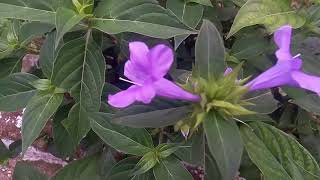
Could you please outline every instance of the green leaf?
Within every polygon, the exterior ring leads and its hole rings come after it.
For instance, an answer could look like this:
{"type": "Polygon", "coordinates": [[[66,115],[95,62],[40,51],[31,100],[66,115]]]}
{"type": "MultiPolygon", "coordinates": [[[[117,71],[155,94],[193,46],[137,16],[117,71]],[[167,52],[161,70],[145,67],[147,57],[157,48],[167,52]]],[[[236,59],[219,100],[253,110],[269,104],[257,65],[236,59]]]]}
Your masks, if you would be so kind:
{"type": "Polygon", "coordinates": [[[128,180],[126,179],[135,180],[148,180],[152,179],[150,173],[147,173],[139,175],[134,176],[133,174],[133,170],[135,166],[138,161],[136,158],[128,157],[130,158],[127,158],[118,162],[117,164],[113,166],[108,175],[105,179],[112,180],[128,180]]]}
{"type": "Polygon", "coordinates": [[[0,163],[2,164],[11,157],[12,153],[6,146],[3,142],[4,141],[0,140],[0,163]]]}
{"type": "Polygon", "coordinates": [[[25,20],[36,21],[52,24],[54,24],[55,20],[55,12],[47,10],[39,9],[31,7],[25,6],[21,4],[20,5],[16,5],[4,3],[0,3],[0,17],[3,18],[9,18],[25,20]]]}
{"type": "Polygon", "coordinates": [[[39,170],[34,167],[33,166],[31,163],[23,162],[17,162],[17,163],[14,170],[13,177],[14,180],[48,180],[48,177],[45,175],[39,172],[39,170]]]}
{"type": "Polygon", "coordinates": [[[237,58],[238,59],[247,59],[252,58],[258,55],[260,55],[264,53],[268,50],[270,49],[270,45],[268,42],[268,40],[260,36],[253,35],[251,36],[245,36],[240,38],[236,40],[232,47],[230,55],[231,55],[237,58]]]}
{"type": "Polygon", "coordinates": [[[193,178],[189,172],[185,169],[180,161],[174,157],[173,156],[169,156],[169,157],[165,159],[160,161],[160,164],[156,165],[153,170],[153,175],[154,173],[155,180],[193,180],[193,178]]]}
{"type": "Polygon", "coordinates": [[[16,73],[21,72],[22,62],[21,57],[11,57],[7,58],[1,59],[0,64],[0,78],[3,78],[14,73],[16,73]]]}
{"type": "Polygon", "coordinates": [[[320,99],[318,95],[313,94],[309,94],[299,98],[297,98],[293,101],[302,108],[310,112],[317,113],[315,114],[320,114],[320,106],[319,108],[320,99]]]}
{"type": "Polygon", "coordinates": [[[92,155],[94,156],[89,156],[79,160],[75,161],[72,162],[63,168],[64,169],[59,170],[55,176],[50,179],[53,180],[69,180],[73,179],[78,180],[89,180],[87,179],[95,180],[99,178],[98,176],[98,172],[99,166],[98,167],[99,156],[97,155],[92,155]]]}
{"type": "MultiPolygon", "coordinates": [[[[205,140],[204,133],[200,132],[194,132],[194,134],[192,134],[191,138],[177,150],[174,154],[180,158],[178,159],[180,159],[190,164],[198,166],[203,166],[204,159],[205,157],[204,156],[205,140]]],[[[180,141],[174,141],[176,142],[180,142],[183,140],[181,139],[177,139],[180,141]]]]}
{"type": "Polygon", "coordinates": [[[141,105],[134,105],[116,113],[112,120],[114,123],[131,127],[140,128],[158,128],[173,125],[180,120],[182,120],[191,115],[192,111],[192,110],[191,106],[187,106],[175,107],[163,109],[158,110],[147,106],[141,105]]]}
{"type": "MultiPolygon", "coordinates": [[[[301,57],[300,57],[303,61],[303,68],[304,72],[312,74],[318,76],[320,76],[320,72],[318,70],[320,67],[320,50],[317,48],[320,42],[320,38],[318,37],[307,37],[303,34],[301,33],[297,33],[299,34],[294,35],[292,39],[292,54],[296,54],[301,53],[301,57]]],[[[320,17],[320,5],[319,8],[319,15],[318,17],[320,17]]]]}
{"type": "Polygon", "coordinates": [[[155,153],[151,151],[143,156],[136,165],[134,171],[133,175],[140,175],[145,173],[154,167],[158,162],[158,160],[155,153]]]}
{"type": "MultiPolygon", "coordinates": [[[[175,14],[178,19],[186,25],[193,29],[199,24],[203,15],[204,8],[203,6],[199,4],[189,3],[183,0],[167,0],[166,5],[166,6],[171,12],[175,14]]],[[[176,50],[179,46],[189,35],[181,35],[175,37],[175,48],[176,50]]]]}
{"type": "Polygon", "coordinates": [[[221,177],[218,166],[215,160],[210,153],[206,153],[205,151],[205,176],[204,180],[209,180],[218,179],[220,180],[221,178],[221,177]]]}
{"type": "Polygon", "coordinates": [[[67,131],[67,129],[63,126],[62,122],[67,118],[70,108],[69,106],[62,106],[56,113],[54,117],[53,118],[53,137],[54,145],[56,148],[58,152],[61,157],[66,157],[71,156],[74,151],[75,151],[76,147],[77,144],[74,143],[72,138],[67,131]]]}
{"type": "Polygon", "coordinates": [[[204,5],[208,6],[212,6],[212,4],[210,0],[184,0],[187,2],[192,2],[204,5]]]}
{"type": "Polygon", "coordinates": [[[227,180],[234,179],[236,176],[240,165],[243,148],[242,142],[241,142],[239,130],[236,124],[233,120],[226,120],[214,114],[209,114],[205,117],[203,126],[206,134],[208,144],[210,151],[216,162],[221,174],[223,180],[227,180]]]}
{"type": "Polygon", "coordinates": [[[63,98],[63,94],[54,94],[48,93],[40,92],[32,98],[28,103],[25,111],[23,115],[22,128],[22,152],[24,153],[27,149],[39,135],[44,127],[46,123],[56,111],[62,102],[63,98]]]}
{"type": "Polygon", "coordinates": [[[249,128],[246,126],[241,126],[241,135],[246,149],[251,159],[257,166],[263,174],[266,180],[278,179],[285,180],[292,180],[299,179],[303,175],[303,179],[310,180],[314,180],[319,179],[320,171],[318,164],[307,150],[297,142],[294,138],[272,126],[264,123],[258,122],[250,123],[250,126],[254,129],[249,128]]]}
{"type": "Polygon", "coordinates": [[[225,53],[224,44],[221,36],[219,32],[213,24],[209,20],[204,20],[199,33],[196,43],[196,58],[195,67],[198,74],[199,72],[199,76],[205,79],[212,80],[221,76],[222,76],[226,68],[225,61],[225,53]]]}
{"type": "Polygon", "coordinates": [[[31,74],[23,73],[17,73],[9,76],[5,78],[0,80],[0,110],[3,111],[12,111],[14,112],[25,107],[30,99],[35,95],[36,91],[36,90],[30,83],[38,79],[39,78],[31,74]]]}
{"type": "Polygon", "coordinates": [[[105,61],[101,50],[94,42],[90,41],[90,30],[87,35],[87,39],[81,38],[73,40],[63,45],[64,46],[60,49],[54,64],[51,80],[57,87],[68,90],[75,99],[76,103],[69,113],[68,119],[63,122],[68,131],[77,145],[83,137],[87,134],[90,129],[90,123],[88,117],[88,112],[98,112],[101,104],[101,97],[105,76],[105,61]]]}
{"type": "Polygon", "coordinates": [[[112,124],[109,122],[112,115],[103,113],[90,113],[91,126],[94,131],[99,135],[101,139],[109,145],[116,149],[126,153],[135,155],[142,156],[149,152],[153,148],[153,144],[152,139],[148,132],[144,129],[136,129],[112,124]]]}
{"type": "Polygon", "coordinates": [[[87,16],[84,14],[78,14],[72,10],[71,9],[63,8],[58,8],[56,14],[56,28],[57,26],[56,40],[55,47],[57,48],[60,41],[63,38],[64,34],[71,30],[75,25],[79,24],[81,20],[85,18],[87,16]]]}
{"type": "Polygon", "coordinates": [[[92,27],[102,31],[109,34],[116,34],[124,32],[132,32],[152,37],[167,39],[178,35],[191,34],[196,34],[196,32],[190,28],[184,25],[175,17],[169,12],[165,9],[160,6],[156,0],[122,0],[120,4],[118,0],[111,0],[109,1],[104,1],[100,2],[95,12],[96,18],[90,19],[92,27]]]}
{"type": "Polygon", "coordinates": [[[261,114],[267,114],[271,113],[277,109],[278,107],[278,103],[279,103],[273,96],[273,95],[270,90],[265,90],[263,91],[259,91],[253,92],[247,95],[244,99],[247,102],[254,104],[255,105],[247,106],[246,107],[247,109],[261,114]]]}
{"type": "Polygon", "coordinates": [[[241,8],[238,13],[235,19],[227,38],[231,37],[233,35],[241,29],[250,26],[259,24],[264,25],[271,31],[273,31],[283,25],[290,24],[293,28],[298,28],[304,25],[305,21],[306,21],[304,17],[300,15],[290,7],[292,1],[288,0],[248,0],[241,8]]]}
{"type": "Polygon", "coordinates": [[[20,28],[19,37],[18,37],[20,44],[20,46],[26,46],[31,42],[32,38],[36,37],[37,36],[43,36],[44,34],[49,32],[54,29],[54,25],[45,23],[37,22],[30,22],[23,24],[20,28]]]}
{"type": "Polygon", "coordinates": [[[55,45],[55,39],[56,33],[54,32],[52,32],[48,34],[42,46],[41,45],[40,53],[39,62],[41,69],[44,74],[48,79],[51,78],[52,73],[54,64],[55,56],[56,58],[55,45]]]}

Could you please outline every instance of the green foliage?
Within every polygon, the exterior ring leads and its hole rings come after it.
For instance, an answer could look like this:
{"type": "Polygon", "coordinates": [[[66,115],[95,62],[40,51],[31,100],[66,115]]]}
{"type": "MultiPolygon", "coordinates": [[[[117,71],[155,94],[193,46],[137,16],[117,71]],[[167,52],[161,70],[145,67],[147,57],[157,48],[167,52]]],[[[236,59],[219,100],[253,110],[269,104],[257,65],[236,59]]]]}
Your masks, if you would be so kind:
{"type": "Polygon", "coordinates": [[[75,179],[79,180],[94,179],[98,179],[99,175],[98,174],[98,166],[99,156],[97,155],[93,155],[73,162],[69,164],[59,171],[57,172],[55,176],[50,179],[55,180],[64,180],[75,179]]]}
{"type": "Polygon", "coordinates": [[[179,160],[173,157],[170,157],[162,161],[160,161],[160,164],[154,167],[153,173],[155,177],[156,180],[191,180],[193,179],[189,172],[184,168],[179,160]]]}
{"type": "Polygon", "coordinates": [[[223,41],[220,34],[214,25],[208,20],[204,20],[199,33],[195,47],[196,49],[196,62],[195,64],[196,72],[200,74],[198,76],[208,80],[212,80],[218,78],[222,75],[226,68],[225,61],[225,51],[223,41]]]}
{"type": "MultiPolygon", "coordinates": [[[[202,5],[198,4],[188,3],[187,1],[181,0],[168,0],[166,6],[166,7],[174,13],[181,22],[194,29],[199,23],[200,22],[203,15],[204,8],[202,5]]],[[[182,42],[189,36],[187,35],[181,35],[175,37],[175,49],[177,49],[182,42]]]]}
{"type": "Polygon", "coordinates": [[[168,38],[179,35],[190,34],[195,34],[195,31],[179,22],[178,19],[173,16],[165,9],[158,5],[158,2],[154,0],[146,0],[141,2],[140,0],[127,0],[120,3],[116,0],[112,0],[110,1],[102,1],[101,3],[95,12],[96,18],[91,18],[92,27],[100,30],[106,33],[113,34],[117,34],[123,32],[134,32],[145,35],[158,38],[168,38]]]}
{"type": "Polygon", "coordinates": [[[291,8],[290,4],[290,0],[248,0],[241,8],[238,13],[235,19],[231,29],[228,35],[230,37],[243,28],[246,27],[259,24],[264,25],[271,31],[273,31],[283,25],[289,24],[294,27],[298,28],[304,25],[305,21],[305,17],[301,15],[295,10],[291,8]]]}
{"type": "MultiPolygon", "coordinates": [[[[27,149],[37,138],[44,138],[51,152],[62,158],[69,158],[71,162],[56,173],[51,179],[56,180],[103,180],[190,180],[199,178],[229,180],[242,177],[249,180],[261,179],[302,180],[320,179],[319,162],[320,162],[319,129],[320,99],[318,95],[301,89],[282,87],[253,92],[245,85],[249,80],[272,66],[277,61],[273,53],[277,50],[271,34],[280,26],[288,24],[294,27],[291,50],[293,55],[300,54],[303,61],[303,71],[319,77],[320,59],[320,8],[318,0],[187,0],[0,0],[0,112],[14,112],[24,109],[21,140],[16,141],[8,147],[0,142],[0,161],[4,162],[27,149]],[[159,44],[173,45],[174,63],[165,78],[182,84],[177,85],[200,97],[200,102],[181,101],[158,96],[148,104],[137,102],[123,109],[117,109],[108,104],[108,96],[126,88],[130,85],[118,79],[128,79],[138,87],[149,83],[123,75],[123,69],[128,69],[127,61],[137,56],[128,51],[128,42],[143,41],[151,48],[159,44]],[[42,130],[46,124],[52,125],[52,134],[42,130]],[[40,57],[38,61],[29,60],[27,54],[40,57]],[[233,68],[233,72],[225,73],[227,67],[233,68]]],[[[18,162],[13,175],[14,179],[44,180],[49,179],[27,163],[18,162]]],[[[134,75],[140,78],[141,71],[149,71],[140,61],[137,66],[143,66],[134,75]]],[[[148,95],[141,88],[141,94],[129,98],[138,99],[148,95]]],[[[163,61],[161,51],[155,61],[163,61]]]]}
{"type": "Polygon", "coordinates": [[[251,129],[245,126],[241,127],[241,136],[244,142],[245,147],[251,159],[258,167],[262,172],[266,179],[301,179],[302,176],[304,180],[305,179],[319,179],[319,175],[320,171],[318,164],[308,151],[304,148],[294,139],[288,135],[272,126],[258,122],[250,123],[250,126],[254,129],[251,129]]]}
{"type": "Polygon", "coordinates": [[[242,142],[241,142],[239,130],[236,124],[233,120],[224,119],[220,116],[215,114],[209,114],[205,116],[203,127],[207,138],[208,144],[210,151],[216,162],[221,175],[221,179],[224,180],[233,179],[237,174],[240,165],[243,148],[242,142]]]}
{"type": "Polygon", "coordinates": [[[104,141],[111,146],[122,151],[127,153],[136,155],[141,156],[149,152],[153,147],[152,139],[148,133],[145,129],[134,129],[126,127],[120,126],[115,125],[110,123],[110,114],[98,113],[90,114],[91,122],[91,126],[93,129],[102,139],[104,141]]]}
{"type": "Polygon", "coordinates": [[[53,92],[48,92],[50,93],[40,91],[37,95],[33,96],[28,103],[26,107],[26,109],[23,116],[22,131],[22,152],[24,153],[27,149],[38,136],[51,116],[55,113],[62,102],[63,98],[63,94],[57,94],[53,92]]]}
{"type": "Polygon", "coordinates": [[[0,107],[1,111],[16,111],[20,109],[25,107],[32,97],[36,93],[36,89],[29,83],[33,82],[38,79],[37,77],[31,74],[21,73],[17,73],[9,76],[1,80],[0,81],[1,86],[0,93],[1,94],[0,99],[0,107]]]}

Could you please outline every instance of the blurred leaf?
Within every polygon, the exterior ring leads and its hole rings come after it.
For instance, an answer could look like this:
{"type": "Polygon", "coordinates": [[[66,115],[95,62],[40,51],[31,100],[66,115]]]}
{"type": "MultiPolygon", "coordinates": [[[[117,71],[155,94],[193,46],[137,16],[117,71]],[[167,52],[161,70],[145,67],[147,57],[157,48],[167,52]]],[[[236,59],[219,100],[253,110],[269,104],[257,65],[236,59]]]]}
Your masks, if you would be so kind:
{"type": "MultiPolygon", "coordinates": [[[[319,34],[320,32],[320,22],[318,20],[320,16],[320,9],[319,5],[313,5],[308,8],[307,9],[307,13],[306,18],[307,16],[307,21],[305,25],[305,28],[306,26],[308,30],[310,30],[315,33],[319,34]]],[[[319,0],[315,0],[313,1],[318,1],[318,3],[320,2],[319,0]]]]}
{"type": "Polygon", "coordinates": [[[248,0],[232,0],[233,3],[240,7],[244,5],[248,0]]]}
{"type": "Polygon", "coordinates": [[[253,130],[245,126],[241,126],[241,136],[245,145],[245,147],[251,159],[258,167],[262,172],[266,180],[271,179],[276,179],[287,180],[298,179],[302,177],[307,180],[319,179],[319,175],[320,171],[319,167],[317,163],[308,151],[301,146],[297,141],[288,135],[272,126],[260,122],[250,123],[250,125],[253,129],[253,130]]]}
{"type": "Polygon", "coordinates": [[[152,180],[151,175],[150,173],[147,173],[139,175],[134,176],[132,171],[138,161],[138,159],[132,158],[127,158],[125,159],[120,161],[115,165],[111,168],[110,172],[106,179],[111,180],[124,180],[128,179],[133,180],[152,180]]]}
{"type": "Polygon", "coordinates": [[[13,180],[48,180],[49,178],[45,175],[39,172],[39,170],[34,167],[33,166],[31,163],[23,162],[17,162],[17,163],[14,170],[13,176],[13,180]]]}
{"type": "Polygon", "coordinates": [[[259,169],[256,166],[251,160],[246,151],[244,151],[241,161],[241,166],[239,170],[241,178],[242,177],[243,177],[248,180],[261,180],[261,173],[259,169]]]}
{"type": "Polygon", "coordinates": [[[0,144],[0,161],[1,165],[3,163],[10,158],[12,153],[11,152],[6,146],[1,139],[0,144]]]}
{"type": "Polygon", "coordinates": [[[294,103],[295,103],[304,109],[310,112],[317,113],[315,114],[320,114],[320,108],[319,103],[320,105],[320,99],[318,95],[314,94],[310,94],[299,98],[295,98],[294,103]]]}
{"type": "Polygon", "coordinates": [[[147,172],[155,166],[158,162],[158,160],[155,153],[151,151],[150,151],[142,157],[136,165],[134,169],[133,175],[139,175],[143,174],[147,172]]]}
{"type": "Polygon", "coordinates": [[[270,45],[267,40],[260,36],[246,36],[236,40],[232,47],[231,51],[231,55],[237,58],[238,59],[248,59],[262,54],[268,50],[270,46],[270,45]]]}
{"type": "Polygon", "coordinates": [[[31,74],[23,73],[17,73],[9,76],[5,78],[0,80],[0,110],[3,111],[12,111],[14,112],[25,107],[30,99],[35,95],[36,91],[36,90],[30,83],[38,79],[39,78],[31,74]]]}
{"type": "Polygon", "coordinates": [[[59,46],[58,45],[63,36],[82,20],[82,19],[86,17],[86,15],[82,14],[78,14],[72,10],[70,9],[65,8],[61,7],[63,8],[58,8],[56,14],[56,24],[57,30],[55,42],[55,48],[59,46]]]}
{"type": "Polygon", "coordinates": [[[90,129],[90,123],[88,117],[88,112],[98,112],[100,108],[102,91],[105,79],[105,61],[100,48],[95,43],[90,40],[90,31],[86,34],[86,39],[80,38],[70,41],[62,46],[55,60],[51,79],[52,83],[58,87],[69,91],[72,97],[75,99],[76,103],[70,112],[68,118],[63,123],[72,137],[77,145],[83,137],[87,134],[90,129]]]}
{"type": "Polygon", "coordinates": [[[156,165],[153,170],[153,173],[156,180],[193,180],[193,178],[189,172],[185,169],[180,161],[172,156],[169,156],[169,157],[165,159],[160,161],[160,164],[156,165]]]}
{"type": "Polygon", "coordinates": [[[56,33],[54,32],[50,32],[52,33],[47,34],[46,38],[42,46],[41,46],[39,59],[39,63],[42,71],[47,78],[50,79],[52,74],[54,64],[55,56],[56,58],[55,45],[55,39],[56,33]]]}
{"type": "Polygon", "coordinates": [[[196,58],[195,67],[198,74],[199,72],[199,76],[205,79],[213,80],[218,77],[222,76],[226,68],[225,59],[225,53],[224,44],[222,38],[220,34],[214,25],[208,20],[204,20],[199,33],[196,43],[195,52],[196,50],[196,58]]]}
{"type": "Polygon", "coordinates": [[[296,54],[300,53],[301,54],[301,58],[303,61],[303,70],[308,73],[310,73],[314,75],[320,76],[320,73],[318,69],[320,68],[320,51],[318,47],[320,46],[320,38],[316,37],[306,37],[300,33],[301,34],[296,34],[292,39],[292,46],[293,54],[296,54]]]}
{"type": "Polygon", "coordinates": [[[236,118],[239,119],[244,122],[256,121],[260,121],[268,123],[275,123],[275,122],[271,117],[266,114],[253,114],[249,115],[243,115],[236,118]]]}
{"type": "Polygon", "coordinates": [[[20,57],[11,57],[7,58],[1,59],[0,64],[0,78],[3,78],[14,73],[16,73],[21,72],[22,62],[22,58],[20,57]]]}
{"type": "MultiPolygon", "coordinates": [[[[201,132],[195,132],[191,137],[191,138],[186,141],[174,154],[180,158],[182,160],[190,164],[197,166],[203,166],[204,158],[205,158],[203,152],[204,152],[205,144],[204,139],[205,141],[204,134],[201,132]]],[[[180,140],[176,142],[181,142],[181,139],[177,139],[180,140]]]]}
{"type": "Polygon", "coordinates": [[[62,102],[63,98],[63,94],[59,94],[39,92],[38,94],[33,97],[32,98],[28,103],[25,112],[24,110],[22,125],[22,151],[24,154],[27,149],[39,135],[44,127],[46,123],[56,111],[62,102]]]}
{"type": "Polygon", "coordinates": [[[221,177],[218,166],[215,160],[209,152],[207,153],[206,151],[205,156],[205,176],[204,180],[213,180],[218,179],[220,180],[221,178],[221,177]]]}
{"type": "Polygon", "coordinates": [[[91,126],[93,130],[97,133],[104,142],[116,149],[126,153],[135,155],[142,156],[150,151],[153,147],[153,143],[151,137],[148,132],[144,129],[135,129],[117,125],[112,124],[109,122],[112,115],[103,113],[92,113],[89,117],[91,121],[91,126]]]}
{"type": "Polygon", "coordinates": [[[240,165],[243,148],[242,142],[240,136],[239,130],[236,124],[233,120],[226,120],[214,114],[209,114],[205,117],[203,126],[206,134],[209,149],[216,162],[218,167],[220,171],[221,177],[222,180],[227,180],[234,179],[236,176],[240,165]]]}
{"type": "Polygon", "coordinates": [[[54,26],[51,24],[36,22],[29,22],[24,24],[20,27],[19,40],[21,46],[25,46],[36,36],[42,36],[46,33],[49,32],[54,29],[54,26]]]}
{"type": "Polygon", "coordinates": [[[313,156],[314,156],[318,163],[320,162],[320,138],[319,133],[315,133],[314,131],[314,127],[312,126],[312,122],[317,120],[318,119],[313,119],[312,114],[311,114],[306,111],[302,109],[299,109],[297,117],[297,128],[299,135],[301,144],[307,149],[308,149],[313,156]]]}
{"type": "Polygon", "coordinates": [[[99,167],[98,166],[99,156],[97,155],[92,155],[94,156],[89,156],[79,160],[74,161],[64,167],[55,174],[51,179],[52,180],[69,180],[73,179],[78,180],[99,180],[100,178],[98,175],[98,171],[99,167]]]}
{"type": "Polygon", "coordinates": [[[104,1],[100,2],[95,12],[96,18],[91,18],[92,27],[100,30],[106,33],[111,34],[116,34],[124,32],[133,32],[147,36],[166,39],[172,37],[179,35],[190,34],[197,34],[192,29],[180,23],[178,19],[165,9],[160,6],[157,1],[153,0],[145,0],[141,2],[141,0],[127,0],[120,3],[116,0],[112,0],[108,1],[104,1]]]}
{"type": "Polygon", "coordinates": [[[174,107],[172,108],[157,110],[147,107],[143,105],[137,105],[126,108],[126,109],[121,111],[114,116],[112,120],[114,123],[131,127],[141,128],[145,127],[146,128],[159,128],[164,127],[175,124],[178,121],[184,119],[189,116],[192,112],[192,108],[189,106],[174,107]]]}
{"type": "Polygon", "coordinates": [[[67,129],[63,126],[62,122],[67,118],[69,110],[70,110],[70,106],[62,106],[62,107],[58,109],[58,110],[53,118],[53,138],[54,144],[57,150],[57,151],[61,157],[67,157],[71,155],[75,151],[76,147],[77,143],[76,145],[73,141],[73,139],[67,131],[67,129]]]}
{"type": "Polygon", "coordinates": [[[47,23],[54,24],[55,20],[55,12],[47,10],[40,9],[32,7],[31,7],[27,4],[23,3],[14,5],[12,4],[7,2],[1,3],[3,1],[0,1],[0,17],[3,18],[11,18],[24,20],[37,21],[47,23]]]}
{"type": "Polygon", "coordinates": [[[252,92],[245,97],[244,100],[248,102],[252,103],[255,105],[247,106],[246,107],[247,109],[258,113],[264,114],[268,114],[274,111],[278,108],[278,101],[274,99],[273,95],[270,90],[263,90],[265,91],[260,91],[252,92]]]}
{"type": "MultiPolygon", "coordinates": [[[[203,6],[199,4],[188,3],[187,1],[181,0],[167,0],[166,5],[166,6],[171,12],[175,14],[178,19],[186,25],[193,29],[198,25],[201,20],[203,14],[203,10],[204,10],[203,6]]],[[[179,46],[189,35],[181,35],[175,37],[175,48],[176,50],[179,46]]]]}
{"type": "Polygon", "coordinates": [[[208,6],[212,6],[212,4],[210,0],[184,0],[187,2],[192,2],[204,5],[208,6]]]}
{"type": "Polygon", "coordinates": [[[283,25],[289,24],[295,28],[299,28],[299,27],[303,26],[306,20],[303,16],[300,15],[291,8],[291,0],[280,0],[282,1],[274,0],[248,0],[241,8],[238,13],[236,17],[229,33],[227,37],[230,37],[243,28],[246,27],[259,24],[265,25],[271,32],[283,25]]]}

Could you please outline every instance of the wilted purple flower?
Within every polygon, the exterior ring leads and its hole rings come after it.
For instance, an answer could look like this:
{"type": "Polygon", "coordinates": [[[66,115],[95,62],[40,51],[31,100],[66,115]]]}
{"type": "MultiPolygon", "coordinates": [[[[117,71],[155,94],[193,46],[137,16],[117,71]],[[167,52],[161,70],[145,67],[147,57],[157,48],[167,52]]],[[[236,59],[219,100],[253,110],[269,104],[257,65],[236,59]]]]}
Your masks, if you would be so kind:
{"type": "Polygon", "coordinates": [[[142,42],[131,42],[129,45],[130,55],[130,59],[126,62],[124,71],[124,75],[132,81],[133,85],[126,90],[120,92],[114,95],[109,95],[108,100],[109,104],[115,107],[121,108],[126,107],[136,101],[142,102],[146,104],[150,103],[156,95],[168,98],[175,99],[193,101],[199,101],[200,97],[192,94],[184,90],[172,82],[164,78],[170,68],[172,64],[174,59],[172,50],[168,47],[162,44],[156,46],[149,50],[146,44],[142,42]]]}
{"type": "Polygon", "coordinates": [[[250,91],[275,87],[285,85],[307,89],[311,91],[315,92],[320,96],[320,78],[318,77],[307,74],[301,71],[302,65],[302,60],[299,58],[300,54],[293,57],[291,54],[290,49],[291,40],[292,26],[286,25],[281,27],[275,32],[274,37],[275,42],[279,48],[276,52],[276,56],[278,60],[276,64],[272,67],[261,74],[250,82],[246,84],[250,89],[250,91]]]}

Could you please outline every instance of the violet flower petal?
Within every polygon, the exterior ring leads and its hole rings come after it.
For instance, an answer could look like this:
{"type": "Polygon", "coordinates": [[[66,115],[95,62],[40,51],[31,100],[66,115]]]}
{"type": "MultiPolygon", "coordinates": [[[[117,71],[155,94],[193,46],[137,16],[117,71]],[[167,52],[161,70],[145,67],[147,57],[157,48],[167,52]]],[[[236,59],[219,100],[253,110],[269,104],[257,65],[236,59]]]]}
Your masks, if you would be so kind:
{"type": "Polygon", "coordinates": [[[293,81],[290,75],[291,66],[290,65],[290,61],[286,61],[288,62],[280,62],[275,65],[267,70],[251,81],[246,84],[246,86],[248,86],[250,91],[253,91],[261,89],[265,89],[279,86],[287,84],[291,84],[294,82],[293,81]]]}
{"type": "Polygon", "coordinates": [[[200,97],[192,94],[184,90],[180,87],[174,84],[174,83],[163,78],[167,73],[169,71],[174,59],[173,55],[173,51],[168,47],[164,45],[158,45],[149,50],[147,46],[142,42],[133,42],[129,44],[130,55],[130,59],[126,62],[124,70],[124,75],[130,79],[134,85],[128,89],[124,91],[118,93],[114,95],[110,95],[108,102],[112,106],[120,108],[126,107],[136,101],[142,102],[146,104],[150,103],[155,96],[157,95],[169,98],[194,101],[199,101],[200,97]]]}
{"type": "Polygon", "coordinates": [[[292,31],[292,27],[288,25],[286,25],[281,27],[275,32],[274,36],[274,40],[277,45],[280,48],[276,51],[276,55],[279,61],[288,61],[292,59],[292,56],[290,52],[291,37],[292,31]]]}
{"type": "Polygon", "coordinates": [[[132,104],[136,100],[136,96],[137,92],[140,87],[136,85],[130,86],[127,90],[121,91],[120,92],[113,95],[109,95],[108,98],[108,104],[109,104],[114,107],[121,108],[122,108],[126,107],[132,104]]]}
{"type": "Polygon", "coordinates": [[[125,66],[124,75],[131,80],[138,83],[143,83],[143,82],[147,77],[150,72],[151,64],[147,57],[147,55],[149,52],[149,48],[142,42],[130,42],[129,45],[130,55],[130,59],[126,62],[125,66]]]}
{"type": "Polygon", "coordinates": [[[152,84],[147,84],[139,88],[136,94],[136,100],[142,102],[146,104],[149,104],[156,95],[156,92],[152,84]]]}
{"type": "Polygon", "coordinates": [[[125,63],[124,70],[124,75],[132,81],[136,83],[143,84],[150,76],[149,74],[145,72],[145,68],[142,67],[135,63],[134,61],[129,60],[125,63]]]}
{"type": "Polygon", "coordinates": [[[153,78],[158,79],[159,79],[165,76],[170,69],[171,65],[172,66],[174,59],[173,51],[168,47],[166,45],[160,44],[161,45],[157,45],[151,49],[150,50],[147,56],[148,56],[149,61],[151,61],[152,67],[151,71],[152,71],[153,78]]]}
{"type": "Polygon", "coordinates": [[[172,82],[166,79],[162,78],[154,83],[154,87],[156,91],[157,95],[168,98],[180,100],[184,100],[193,101],[195,102],[200,101],[200,97],[197,95],[195,95],[184,90],[183,89],[172,82]]]}
{"type": "Polygon", "coordinates": [[[320,77],[309,75],[300,71],[293,71],[291,74],[293,81],[294,79],[299,86],[299,87],[312,91],[316,93],[320,96],[320,77]]]}

